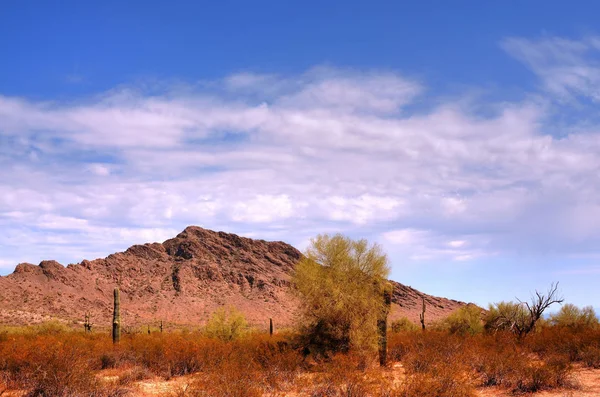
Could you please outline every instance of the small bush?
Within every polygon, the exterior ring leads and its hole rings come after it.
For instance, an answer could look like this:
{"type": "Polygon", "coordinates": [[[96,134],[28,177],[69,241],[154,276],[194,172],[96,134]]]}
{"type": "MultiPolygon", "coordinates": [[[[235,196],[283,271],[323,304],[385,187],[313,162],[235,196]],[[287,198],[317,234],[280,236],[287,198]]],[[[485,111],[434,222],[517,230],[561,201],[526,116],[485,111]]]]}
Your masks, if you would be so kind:
{"type": "Polygon", "coordinates": [[[588,306],[583,308],[580,308],[572,304],[566,304],[561,307],[559,312],[550,316],[550,322],[553,326],[576,328],[584,328],[591,329],[599,327],[599,321],[592,306],[588,306]]]}
{"type": "Polygon", "coordinates": [[[592,345],[585,348],[581,353],[581,358],[583,362],[587,367],[596,368],[600,368],[600,347],[596,345],[592,345]]]}
{"type": "Polygon", "coordinates": [[[183,332],[124,335],[120,343],[115,347],[108,334],[84,334],[80,332],[37,333],[27,332],[5,334],[0,341],[0,390],[25,390],[32,396],[87,396],[104,397],[121,395],[127,392],[127,385],[158,375],[168,379],[174,376],[191,375],[193,381],[190,387],[181,391],[180,396],[244,396],[301,394],[319,396],[368,396],[381,397],[404,396],[471,396],[475,386],[494,386],[518,393],[526,393],[555,388],[575,387],[571,378],[575,361],[590,367],[600,367],[600,329],[548,325],[521,338],[509,331],[482,333],[435,331],[418,332],[406,331],[389,333],[388,354],[392,368],[396,368],[395,360],[401,362],[406,376],[404,383],[394,382],[395,370],[381,369],[375,365],[376,355],[366,356],[360,351],[332,354],[326,359],[315,360],[305,357],[291,335],[281,333],[273,336],[251,333],[235,338],[209,338],[202,332],[183,332]],[[119,380],[108,383],[96,372],[110,367],[109,373],[121,373],[119,380]]]}
{"type": "Polygon", "coordinates": [[[205,327],[204,330],[205,335],[211,338],[216,338],[225,341],[229,341],[237,339],[246,333],[249,328],[243,314],[233,307],[226,308],[228,309],[222,308],[217,310],[211,317],[205,327]]]}
{"type": "Polygon", "coordinates": [[[416,374],[407,378],[398,395],[402,397],[437,397],[441,396],[464,397],[472,397],[476,395],[475,390],[470,381],[462,376],[451,371],[437,374],[425,373],[416,374]]]}
{"type": "Polygon", "coordinates": [[[548,389],[563,387],[570,387],[574,389],[575,385],[570,376],[571,372],[571,365],[568,359],[563,356],[556,356],[541,364],[531,364],[525,367],[521,367],[519,371],[515,371],[514,377],[511,381],[513,392],[524,393],[530,393],[548,389]]]}
{"type": "Polygon", "coordinates": [[[401,390],[400,395],[408,397],[417,396],[474,396],[474,375],[469,367],[470,359],[467,339],[441,332],[416,333],[402,360],[407,373],[407,379],[401,390]]]}
{"type": "Polygon", "coordinates": [[[416,324],[411,321],[406,317],[400,317],[400,318],[392,322],[390,327],[392,332],[397,333],[411,331],[416,331],[420,330],[420,327],[416,324]]]}
{"type": "Polygon", "coordinates": [[[443,322],[446,328],[450,333],[464,335],[469,334],[474,335],[483,331],[482,312],[480,308],[475,305],[470,304],[460,308],[448,316],[443,322]]]}
{"type": "Polygon", "coordinates": [[[130,384],[136,382],[154,377],[154,374],[146,368],[138,366],[136,366],[126,370],[123,374],[120,375],[118,381],[119,385],[125,386],[130,384]]]}

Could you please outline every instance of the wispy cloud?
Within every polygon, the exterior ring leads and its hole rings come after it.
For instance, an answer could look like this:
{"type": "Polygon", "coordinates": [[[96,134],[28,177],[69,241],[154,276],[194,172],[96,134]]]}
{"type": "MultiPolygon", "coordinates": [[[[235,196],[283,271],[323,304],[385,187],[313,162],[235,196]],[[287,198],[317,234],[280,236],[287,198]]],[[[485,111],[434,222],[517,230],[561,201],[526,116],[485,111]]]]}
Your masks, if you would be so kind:
{"type": "Polygon", "coordinates": [[[448,236],[444,235],[443,233],[429,230],[409,229],[398,229],[384,232],[381,237],[388,247],[393,251],[403,253],[410,259],[418,261],[422,260],[465,261],[492,255],[496,254],[490,250],[489,243],[489,238],[483,235],[461,236],[462,240],[448,240],[448,236]]]}
{"type": "Polygon", "coordinates": [[[584,96],[596,101],[600,101],[600,37],[592,36],[579,40],[571,40],[558,37],[546,37],[536,40],[532,40],[520,38],[512,38],[504,40],[502,45],[507,52],[524,63],[541,78],[546,89],[563,100],[571,100],[584,96]]]}
{"type": "MultiPolygon", "coordinates": [[[[369,236],[401,246],[406,258],[468,260],[502,252],[596,252],[600,242],[600,225],[594,221],[600,213],[600,182],[596,176],[600,165],[600,133],[589,132],[558,138],[545,130],[546,108],[534,102],[494,103],[495,113],[480,114],[461,101],[446,102],[425,96],[425,84],[388,72],[318,68],[296,76],[239,74],[186,90],[163,90],[160,94],[125,88],[72,102],[43,102],[0,95],[0,226],[7,237],[0,242],[1,265],[6,273],[10,263],[53,257],[69,262],[124,248],[131,244],[168,238],[190,223],[303,244],[316,232],[337,230],[369,236]],[[410,106],[416,101],[431,101],[429,110],[415,110],[410,106]]],[[[508,42],[505,46],[518,48],[523,42],[508,42]]]]}

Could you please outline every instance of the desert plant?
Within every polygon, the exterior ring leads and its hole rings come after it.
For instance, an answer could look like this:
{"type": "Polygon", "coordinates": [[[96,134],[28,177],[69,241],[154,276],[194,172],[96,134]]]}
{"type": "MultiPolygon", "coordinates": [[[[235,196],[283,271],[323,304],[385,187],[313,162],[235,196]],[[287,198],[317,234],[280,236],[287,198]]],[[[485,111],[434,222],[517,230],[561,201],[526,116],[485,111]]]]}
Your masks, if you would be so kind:
{"type": "Polygon", "coordinates": [[[422,301],[422,308],[421,312],[419,316],[421,325],[423,331],[425,331],[426,327],[425,322],[425,318],[426,306],[425,299],[423,296],[422,301]]]}
{"type": "Polygon", "coordinates": [[[331,352],[346,352],[351,349],[369,354],[377,350],[378,342],[377,321],[381,316],[384,304],[382,297],[382,286],[388,274],[387,258],[378,245],[370,245],[365,239],[356,241],[338,234],[333,236],[320,235],[313,239],[303,258],[299,263],[293,276],[293,282],[303,304],[304,323],[302,327],[302,333],[307,352],[326,356],[331,352]]]}
{"type": "Polygon", "coordinates": [[[419,329],[418,325],[411,321],[406,317],[401,317],[396,320],[393,321],[390,326],[392,332],[394,333],[398,333],[408,331],[415,331],[419,330],[419,329]]]}
{"type": "Polygon", "coordinates": [[[588,306],[580,308],[572,304],[566,304],[561,307],[558,313],[551,315],[549,320],[552,325],[556,326],[576,328],[593,328],[598,327],[599,321],[592,306],[588,306]]]}
{"type": "Polygon", "coordinates": [[[526,302],[518,300],[518,302],[501,302],[490,305],[485,321],[485,328],[492,331],[503,330],[511,330],[520,338],[528,334],[535,329],[537,322],[541,319],[544,312],[553,304],[557,303],[561,303],[565,300],[558,295],[558,283],[552,283],[545,295],[536,290],[530,302],[526,302]]]}
{"type": "Polygon", "coordinates": [[[120,291],[118,287],[114,289],[114,307],[113,312],[112,335],[112,339],[114,344],[120,343],[121,333],[121,327],[120,304],[120,291]]]}
{"type": "Polygon", "coordinates": [[[245,334],[249,329],[248,325],[243,314],[233,307],[221,308],[214,312],[204,328],[204,332],[206,336],[219,339],[223,341],[231,341],[236,339],[245,334]]]}
{"type": "Polygon", "coordinates": [[[86,311],[84,318],[84,331],[87,332],[91,332],[92,330],[92,325],[90,321],[90,314],[87,312],[86,311]]]}
{"type": "Polygon", "coordinates": [[[406,371],[407,377],[399,395],[408,397],[427,396],[435,397],[440,396],[474,396],[474,383],[475,377],[469,367],[470,360],[469,349],[471,339],[456,335],[451,335],[445,332],[431,330],[425,333],[411,333],[407,341],[406,351],[402,360],[406,371]]]}
{"type": "Polygon", "coordinates": [[[387,320],[389,313],[391,309],[391,304],[393,291],[393,287],[391,283],[384,283],[382,286],[382,295],[383,303],[380,309],[380,315],[377,321],[378,330],[379,334],[379,358],[380,366],[387,366],[387,332],[388,324],[387,320]]]}
{"type": "Polygon", "coordinates": [[[443,320],[443,324],[450,333],[456,333],[464,335],[469,334],[473,335],[483,331],[483,323],[481,318],[482,312],[480,308],[472,304],[468,304],[458,309],[443,320]]]}

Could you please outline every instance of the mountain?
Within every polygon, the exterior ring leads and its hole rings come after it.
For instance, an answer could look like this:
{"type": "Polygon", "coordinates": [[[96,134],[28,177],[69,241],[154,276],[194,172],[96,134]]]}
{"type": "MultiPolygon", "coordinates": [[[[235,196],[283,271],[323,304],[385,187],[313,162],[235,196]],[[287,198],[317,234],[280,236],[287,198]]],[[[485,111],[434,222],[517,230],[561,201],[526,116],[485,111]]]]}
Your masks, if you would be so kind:
{"type": "MultiPolygon", "coordinates": [[[[56,261],[43,261],[38,265],[23,263],[17,265],[13,273],[0,279],[0,324],[31,324],[53,319],[81,322],[86,312],[91,313],[92,323],[97,327],[108,327],[111,321],[113,288],[120,284],[122,321],[131,326],[163,322],[173,325],[195,325],[203,323],[217,308],[226,305],[234,306],[244,313],[250,323],[265,327],[271,317],[277,326],[291,326],[297,314],[298,302],[292,291],[290,280],[295,265],[303,255],[298,250],[286,243],[250,239],[227,233],[190,226],[175,237],[164,242],[132,246],[124,252],[113,254],[103,259],[87,260],[64,267],[56,261]]],[[[417,323],[423,297],[427,304],[426,318],[431,321],[446,315],[464,304],[458,301],[430,296],[393,281],[394,289],[391,318],[406,316],[417,323]]]]}

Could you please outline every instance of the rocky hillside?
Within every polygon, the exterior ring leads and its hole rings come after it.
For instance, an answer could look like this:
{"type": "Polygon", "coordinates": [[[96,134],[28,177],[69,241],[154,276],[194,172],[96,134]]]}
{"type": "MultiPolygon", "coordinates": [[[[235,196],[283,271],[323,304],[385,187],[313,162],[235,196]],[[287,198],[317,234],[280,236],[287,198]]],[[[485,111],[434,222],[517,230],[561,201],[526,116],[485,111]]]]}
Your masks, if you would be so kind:
{"type": "MultiPolygon", "coordinates": [[[[251,239],[191,226],[175,237],[164,242],[132,246],[124,252],[110,255],[106,258],[63,266],[55,261],[44,261],[37,265],[22,263],[17,265],[13,273],[0,279],[0,324],[31,324],[55,318],[76,322],[82,321],[85,312],[89,312],[96,327],[108,326],[111,320],[112,290],[118,283],[121,287],[121,306],[123,322],[130,325],[155,324],[162,320],[168,324],[193,325],[203,323],[215,309],[224,305],[232,305],[242,311],[252,324],[266,326],[270,317],[280,326],[293,324],[297,311],[298,303],[290,288],[291,273],[302,253],[286,243],[251,239]]],[[[430,296],[398,283],[394,283],[392,318],[404,315],[417,322],[422,296],[427,302],[427,319],[433,320],[446,315],[464,304],[457,301],[430,296]]]]}

